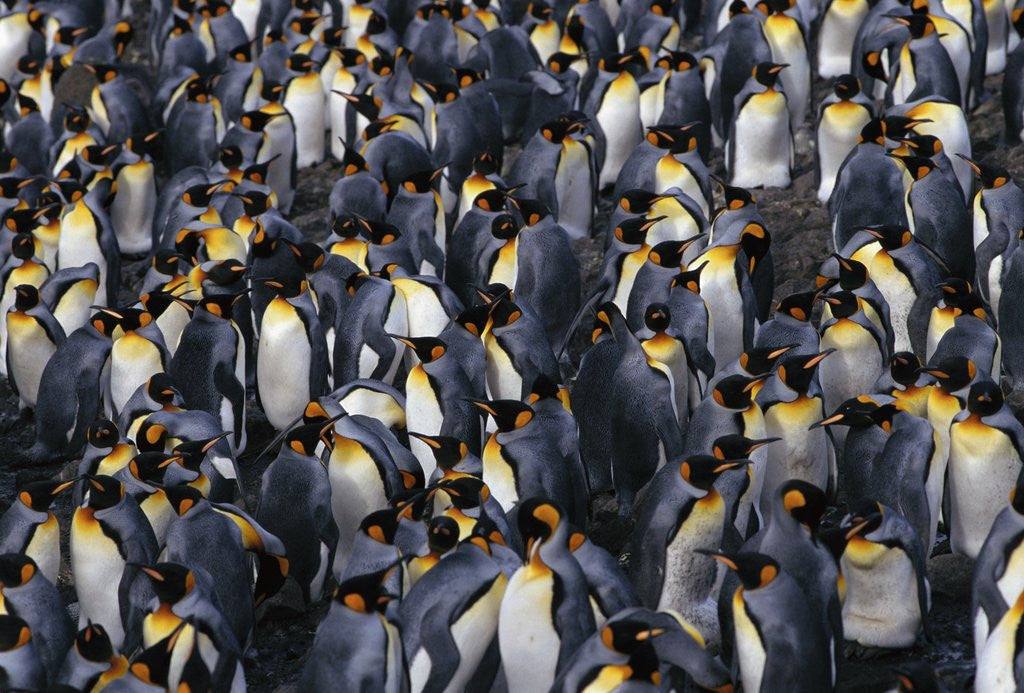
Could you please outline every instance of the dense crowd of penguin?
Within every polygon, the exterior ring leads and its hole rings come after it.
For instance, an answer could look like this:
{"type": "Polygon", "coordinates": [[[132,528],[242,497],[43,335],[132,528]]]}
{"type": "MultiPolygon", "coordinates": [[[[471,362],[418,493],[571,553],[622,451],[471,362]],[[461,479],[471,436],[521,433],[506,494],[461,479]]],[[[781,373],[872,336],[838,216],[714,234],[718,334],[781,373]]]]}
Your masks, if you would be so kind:
{"type": "MultiPolygon", "coordinates": [[[[979,692],[1024,690],[1024,429],[1003,397],[1024,387],[1024,194],[1004,169],[973,158],[965,114],[986,100],[985,76],[1001,73],[1006,142],[1019,142],[1024,126],[1024,6],[1021,0],[711,0],[437,0],[153,0],[141,59],[126,55],[134,33],[122,0],[4,0],[0,17],[0,279],[0,368],[36,427],[30,468],[67,460],[66,473],[23,483],[0,520],[0,689],[7,691],[244,691],[246,654],[267,603],[302,612],[330,601],[298,680],[299,691],[832,690],[846,658],[910,647],[928,636],[928,556],[939,542],[974,561],[970,612],[979,692]],[[814,283],[773,305],[772,235],[751,188],[788,186],[818,77],[834,85],[812,119],[818,194],[832,229],[785,228],[787,234],[832,233],[814,283]],[[338,159],[325,240],[315,244],[289,221],[299,169],[338,159]],[[618,557],[587,537],[594,503],[611,497],[632,534],[618,557]],[[577,249],[592,236],[604,250],[597,281],[585,291],[577,249]],[[278,438],[241,461],[253,412],[275,429],[278,438]],[[82,104],[58,98],[62,77],[75,73],[95,84],[82,104]],[[243,473],[267,458],[257,500],[244,496],[243,473]],[[121,270],[126,257],[150,262],[140,284],[121,270]],[[74,499],[63,529],[52,507],[63,493],[74,499]],[[715,177],[707,164],[721,150],[726,175],[715,177]],[[57,579],[74,586],[72,605],[58,592],[57,579]],[[610,218],[596,211],[610,195],[610,218]]],[[[927,664],[906,664],[889,678],[893,690],[943,690],[927,664]]]]}

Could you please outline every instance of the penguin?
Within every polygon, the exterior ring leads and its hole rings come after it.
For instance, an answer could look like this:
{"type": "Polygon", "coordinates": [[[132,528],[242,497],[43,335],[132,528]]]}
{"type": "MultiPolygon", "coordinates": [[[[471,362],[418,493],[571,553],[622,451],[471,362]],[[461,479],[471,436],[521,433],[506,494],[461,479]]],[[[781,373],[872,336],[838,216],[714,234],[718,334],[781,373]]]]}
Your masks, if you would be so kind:
{"type": "Polygon", "coordinates": [[[598,190],[616,184],[616,178],[633,149],[641,140],[643,135],[640,117],[640,91],[635,79],[629,68],[644,60],[638,51],[608,55],[600,59],[594,71],[594,76],[582,105],[583,112],[594,119],[604,140],[603,156],[599,155],[600,167],[597,183],[598,190]]]}
{"type": "Polygon", "coordinates": [[[285,284],[277,280],[264,280],[265,284],[277,293],[268,306],[262,318],[256,368],[259,399],[272,426],[281,431],[301,414],[307,403],[326,391],[327,369],[326,342],[306,280],[285,284]],[[286,373],[279,368],[281,363],[291,363],[290,371],[286,373]]]}
{"type": "Polygon", "coordinates": [[[393,382],[406,347],[396,343],[388,334],[408,334],[408,314],[404,295],[390,280],[390,273],[386,271],[368,275],[360,272],[350,276],[346,288],[352,297],[336,332],[334,351],[334,386],[338,387],[359,378],[371,378],[389,384],[393,382]]]}
{"type": "Polygon", "coordinates": [[[690,395],[689,390],[691,378],[691,371],[697,371],[689,363],[684,342],[668,333],[671,323],[671,312],[667,304],[653,303],[645,312],[645,329],[642,334],[641,346],[649,359],[665,367],[670,378],[673,400],[678,422],[681,428],[685,427],[690,411],[690,401],[698,399],[699,394],[690,395]]]}
{"type": "Polygon", "coordinates": [[[385,615],[388,604],[396,597],[384,590],[384,582],[394,569],[389,569],[350,578],[342,582],[336,589],[327,614],[318,626],[309,657],[300,676],[300,686],[308,691],[339,686],[349,689],[370,689],[394,693],[405,690],[408,684],[401,639],[398,629],[385,615]]]}
{"type": "Polygon", "coordinates": [[[787,354],[791,356],[817,354],[819,346],[819,335],[811,323],[811,316],[817,292],[799,292],[785,297],[777,304],[773,318],[757,326],[753,344],[754,348],[768,349],[789,346],[787,354]]]}
{"type": "Polygon", "coordinates": [[[955,416],[949,431],[949,488],[951,512],[949,516],[951,546],[954,552],[976,558],[995,518],[1006,503],[1007,489],[1012,488],[1022,468],[1021,451],[1024,447],[1024,428],[1005,404],[1001,390],[991,380],[980,380],[972,385],[966,399],[966,408],[955,416]]]}
{"type": "Polygon", "coordinates": [[[714,553],[709,554],[738,575],[740,584],[730,597],[733,617],[736,676],[745,690],[827,690],[833,686],[832,661],[827,625],[822,613],[812,613],[800,606],[806,603],[803,591],[791,575],[780,569],[779,563],[765,554],[741,552],[733,555],[714,553]],[[791,651],[799,651],[807,658],[801,667],[792,667],[786,658],[791,651]]]}
{"type": "Polygon", "coordinates": [[[721,545],[726,519],[726,504],[713,485],[721,473],[742,468],[748,463],[742,460],[721,460],[709,455],[696,455],[665,465],[655,476],[649,490],[637,507],[636,522],[629,544],[630,574],[642,603],[652,609],[675,611],[696,628],[705,642],[715,645],[721,642],[717,611],[713,594],[718,570],[713,560],[703,553],[721,545]]]}
{"type": "Polygon", "coordinates": [[[320,163],[324,156],[324,136],[325,128],[324,117],[326,101],[319,73],[313,60],[307,55],[300,53],[293,53],[286,62],[286,68],[292,75],[285,86],[281,106],[288,111],[294,123],[295,137],[295,165],[300,168],[306,168],[320,163]]]}
{"type": "Polygon", "coordinates": [[[141,616],[132,602],[136,579],[140,576],[138,566],[152,563],[157,559],[158,547],[152,528],[133,497],[126,495],[124,485],[111,476],[87,477],[85,502],[73,514],[70,537],[71,567],[76,578],[75,589],[80,605],[79,626],[83,627],[92,622],[102,624],[114,646],[119,649],[124,645],[135,646],[128,636],[137,637],[138,620],[141,616]]]}
{"type": "Polygon", "coordinates": [[[816,431],[812,425],[824,417],[824,404],[821,389],[816,377],[819,365],[831,355],[831,350],[812,355],[787,355],[783,357],[773,377],[767,380],[755,398],[763,413],[766,435],[781,438],[784,444],[770,447],[760,499],[761,513],[768,512],[780,486],[789,479],[802,479],[829,493],[834,493],[836,486],[836,462],[833,450],[824,431],[816,431]]]}
{"type": "Polygon", "coordinates": [[[953,104],[963,104],[963,95],[955,67],[946,48],[942,44],[935,24],[929,16],[922,14],[911,14],[904,17],[893,17],[894,21],[907,27],[909,31],[909,38],[899,50],[899,69],[892,78],[892,101],[899,105],[923,97],[941,97],[953,104]]]}
{"type": "Polygon", "coordinates": [[[587,509],[584,501],[574,487],[574,475],[547,429],[537,418],[534,411],[528,404],[515,400],[473,401],[474,406],[494,419],[497,430],[489,436],[482,454],[482,479],[499,505],[508,513],[518,504],[540,495],[557,499],[565,509],[566,518],[580,526],[585,525],[587,509]]]}
{"type": "Polygon", "coordinates": [[[860,0],[831,0],[822,9],[822,17],[817,52],[817,75],[822,78],[836,77],[852,72],[852,57],[856,35],[869,11],[869,4],[860,0]]]}
{"type": "Polygon", "coordinates": [[[833,411],[843,402],[858,395],[873,391],[874,384],[882,374],[888,362],[885,336],[866,314],[864,301],[854,293],[847,291],[840,291],[819,297],[829,306],[831,317],[822,321],[820,328],[820,347],[823,351],[834,350],[830,357],[818,366],[818,377],[822,392],[824,411],[833,411]]]}
{"type": "MultiPolygon", "coordinates": [[[[205,500],[197,489],[184,485],[175,485],[164,488],[175,516],[169,527],[161,560],[183,565],[194,572],[205,571],[211,578],[210,585],[222,607],[224,615],[240,643],[248,642],[253,624],[255,608],[278,591],[287,578],[288,564],[283,543],[257,523],[254,519],[236,506],[205,500]],[[256,552],[257,571],[253,571],[253,564],[246,551],[256,552]]],[[[152,566],[156,558],[145,563],[152,566]]]]}
{"type": "Polygon", "coordinates": [[[840,569],[846,585],[846,594],[842,610],[845,639],[864,647],[898,649],[912,647],[930,609],[930,589],[926,574],[926,553],[917,534],[898,511],[875,501],[861,500],[854,504],[844,523],[846,544],[840,562],[840,569]]]}
{"type": "Polygon", "coordinates": [[[609,380],[613,394],[610,408],[611,440],[611,473],[621,516],[628,516],[637,493],[663,464],[682,452],[682,440],[670,369],[650,356],[640,341],[629,330],[621,313],[613,302],[598,307],[598,318],[608,325],[621,354],[609,380]]]}
{"type": "Polygon", "coordinates": [[[787,96],[776,84],[779,73],[788,66],[766,62],[757,65],[746,85],[735,97],[735,114],[730,127],[726,144],[726,154],[731,185],[741,187],[788,187],[790,183],[794,151],[787,96]]]}
{"type": "Polygon", "coordinates": [[[440,195],[434,188],[434,182],[443,172],[443,168],[415,173],[404,181],[392,200],[387,216],[388,223],[395,225],[409,240],[414,260],[416,273],[438,276],[443,273],[446,242],[446,230],[444,210],[440,195]]]}
{"type": "Polygon", "coordinates": [[[753,345],[757,305],[751,278],[758,265],[770,253],[771,235],[761,223],[752,222],[745,225],[736,240],[732,240],[727,244],[711,246],[687,265],[688,272],[702,267],[699,282],[700,294],[707,304],[709,318],[714,326],[714,362],[720,365],[730,364],[753,345]]]}
{"type": "Polygon", "coordinates": [[[459,542],[460,534],[459,522],[451,517],[444,515],[439,515],[432,518],[427,528],[427,553],[410,559],[403,577],[407,580],[408,586],[403,585],[403,593],[407,593],[423,576],[439,564],[440,560],[455,548],[459,542]]]}
{"type": "Polygon", "coordinates": [[[14,615],[4,614],[0,616],[0,671],[3,675],[5,686],[13,690],[41,690],[45,688],[46,676],[39,654],[39,647],[35,641],[34,634],[24,619],[14,615]]]}
{"type": "Polygon", "coordinates": [[[321,439],[329,450],[334,446],[333,436],[328,437],[327,432],[333,429],[334,421],[330,419],[325,422],[307,424],[289,431],[279,454],[262,475],[259,505],[255,521],[283,541],[289,563],[289,575],[297,581],[306,605],[318,600],[322,593],[338,540],[338,529],[332,516],[328,473],[321,461],[313,454],[321,439]]]}
{"type": "Polygon", "coordinates": [[[100,310],[94,314],[89,323],[72,333],[61,344],[43,369],[35,413],[36,433],[35,445],[25,454],[32,459],[47,459],[77,452],[83,446],[86,429],[99,415],[101,404],[102,373],[111,348],[111,338],[119,328],[120,314],[107,310],[100,310]]]}
{"type": "Polygon", "coordinates": [[[613,199],[621,200],[626,191],[637,189],[659,193],[677,188],[696,202],[704,216],[709,216],[712,194],[710,173],[698,150],[697,123],[659,125],[648,127],[646,137],[635,147],[622,167],[613,192],[613,199]]]}
{"type": "MultiPolygon", "coordinates": [[[[416,338],[394,337],[407,345],[420,361],[409,370],[405,385],[406,395],[406,424],[413,430],[428,435],[448,435],[467,442],[472,450],[477,451],[480,438],[479,418],[473,405],[467,400],[474,396],[470,382],[451,357],[447,357],[447,346],[441,339],[424,337],[416,338]]],[[[428,445],[418,441],[410,441],[411,448],[423,468],[424,478],[429,478],[434,470],[434,456],[428,445]]]]}
{"type": "Polygon", "coordinates": [[[196,306],[192,318],[182,331],[176,351],[170,361],[168,370],[189,408],[205,411],[219,419],[223,430],[233,432],[234,449],[240,453],[246,448],[245,406],[246,354],[243,336],[234,318],[234,309],[241,296],[237,294],[220,294],[203,298],[196,306]]]}
{"type": "Polygon", "coordinates": [[[57,519],[51,510],[57,495],[71,486],[73,482],[36,481],[25,485],[19,492],[11,505],[0,518],[0,554],[23,554],[32,560],[42,576],[54,584],[57,579],[60,566],[59,527],[57,519]]]}
{"type": "MultiPolygon", "coordinates": [[[[1024,380],[1024,363],[1018,353],[1018,349],[1021,320],[1024,315],[1016,298],[1020,280],[1018,274],[1024,264],[1024,233],[1017,233],[1017,240],[1005,261],[1005,268],[999,287],[999,294],[1006,297],[998,301],[997,322],[999,330],[996,340],[1001,336],[1007,347],[999,351],[1009,385],[1015,390],[1024,380]]],[[[999,371],[999,364],[995,364],[991,371],[995,376],[999,371]]],[[[994,292],[990,287],[990,298],[994,292]]]]}
{"type": "Polygon", "coordinates": [[[555,383],[560,380],[558,365],[539,318],[520,307],[515,298],[502,288],[502,295],[492,301],[488,321],[481,335],[486,355],[486,381],[488,395],[495,399],[524,399],[529,393],[530,387],[538,375],[542,374],[555,383]]]}
{"type": "MultiPolygon", "coordinates": [[[[1017,47],[1007,53],[1006,58],[1006,66],[1002,80],[1002,105],[1004,117],[1004,131],[1003,138],[1005,142],[1014,144],[1021,141],[1021,135],[1024,130],[1024,103],[1021,99],[1024,70],[1024,52],[1019,43],[1017,47]]],[[[1024,12],[1019,8],[1014,8],[1009,15],[1015,32],[1020,36],[1024,27],[1024,12]]]]}
{"type": "Polygon", "coordinates": [[[971,222],[968,211],[961,199],[959,184],[935,172],[936,164],[928,158],[912,156],[898,158],[910,174],[912,181],[907,195],[908,215],[912,220],[915,239],[931,250],[945,265],[952,276],[967,278],[973,276],[976,267],[971,238],[971,222]]]}
{"type": "Polygon", "coordinates": [[[398,614],[402,629],[402,642],[409,668],[410,687],[416,691],[432,686],[457,689],[463,689],[477,672],[497,635],[499,612],[508,581],[493,557],[489,542],[482,537],[474,536],[459,544],[456,549],[442,558],[437,565],[417,581],[401,601],[398,614]]]}
{"type": "Polygon", "coordinates": [[[1016,634],[1020,627],[1022,613],[1024,613],[1024,593],[1022,593],[1006,611],[991,632],[978,659],[979,666],[983,666],[975,678],[975,690],[992,690],[1016,688],[1020,686],[1019,663],[1019,654],[1016,642],[1016,634]]]}
{"type": "Polygon", "coordinates": [[[33,559],[23,554],[1,554],[0,559],[0,589],[3,595],[2,613],[16,615],[25,620],[32,632],[34,645],[45,670],[47,679],[52,681],[75,637],[75,629],[56,588],[40,571],[33,559]]]}
{"type": "Polygon", "coordinates": [[[130,308],[120,311],[122,318],[120,322],[121,334],[113,341],[107,367],[109,378],[106,385],[105,405],[115,418],[137,388],[146,383],[153,374],[165,372],[170,357],[158,325],[154,323],[153,315],[143,309],[130,308]]]}
{"type": "Polygon", "coordinates": [[[56,683],[79,689],[84,688],[95,681],[95,685],[104,685],[125,675],[129,665],[127,658],[114,650],[104,628],[99,624],[91,624],[78,631],[71,646],[57,671],[56,683]]]}
{"type": "Polygon", "coordinates": [[[691,680],[698,686],[713,689],[728,685],[729,675],[725,667],[709,653],[690,625],[674,614],[655,612],[642,608],[629,608],[623,610],[605,624],[582,645],[566,668],[561,671],[552,690],[568,693],[589,686],[602,686],[601,690],[607,690],[619,685],[634,686],[650,683],[664,676],[673,681],[691,680]]]}
{"type": "Polygon", "coordinates": [[[58,246],[58,269],[83,266],[93,262],[99,269],[99,290],[97,296],[102,305],[110,306],[116,303],[120,282],[120,250],[107,213],[102,203],[111,188],[112,182],[105,181],[67,205],[60,221],[60,238],[58,246]]]}
{"type": "MultiPolygon", "coordinates": [[[[875,115],[874,105],[861,91],[860,81],[854,75],[839,73],[832,86],[833,93],[822,100],[818,110],[816,132],[816,174],[818,182],[818,200],[827,203],[833,191],[840,168],[850,151],[857,145],[860,133],[875,115]]],[[[841,16],[847,7],[859,4],[859,0],[833,0],[826,11],[825,22],[829,21],[830,13],[834,11],[841,16]]],[[[819,53],[825,49],[825,44],[819,43],[819,53]]],[[[819,62],[819,71],[823,69],[819,62]]]]}
{"type": "Polygon", "coordinates": [[[525,543],[525,563],[510,579],[501,602],[498,621],[498,640],[507,683],[510,690],[537,690],[550,688],[559,670],[566,664],[577,649],[595,629],[593,614],[589,608],[585,576],[578,562],[573,558],[568,546],[569,532],[564,512],[557,503],[540,496],[522,501],[517,518],[520,533],[525,543]]]}
{"type": "Polygon", "coordinates": [[[190,166],[208,167],[216,158],[219,143],[225,135],[225,125],[220,102],[212,93],[209,84],[200,79],[194,79],[187,84],[182,98],[171,109],[166,122],[166,159],[170,173],[176,173],[190,166]]]}
{"type": "Polygon", "coordinates": [[[31,285],[23,284],[15,287],[16,300],[6,316],[6,352],[8,381],[13,392],[17,393],[22,409],[32,409],[36,405],[43,369],[65,338],[64,330],[46,305],[40,299],[39,289],[31,285]]]}
{"type": "Polygon", "coordinates": [[[980,660],[990,638],[1000,621],[1015,603],[1015,596],[1024,591],[1024,584],[1019,566],[1020,543],[1024,514],[1024,500],[1019,479],[1008,495],[1010,502],[996,517],[975,562],[971,587],[971,610],[975,656],[980,660]]]}

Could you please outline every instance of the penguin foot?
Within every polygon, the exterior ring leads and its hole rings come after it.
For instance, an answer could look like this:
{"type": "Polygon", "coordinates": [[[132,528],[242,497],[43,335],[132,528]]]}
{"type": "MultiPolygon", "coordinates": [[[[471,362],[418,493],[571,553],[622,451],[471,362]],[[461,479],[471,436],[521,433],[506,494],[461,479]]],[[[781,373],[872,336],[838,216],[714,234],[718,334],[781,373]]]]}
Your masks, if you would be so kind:
{"type": "Polygon", "coordinates": [[[858,643],[848,641],[844,647],[844,655],[846,659],[859,660],[873,660],[885,656],[893,651],[883,648],[862,645],[858,643]]]}

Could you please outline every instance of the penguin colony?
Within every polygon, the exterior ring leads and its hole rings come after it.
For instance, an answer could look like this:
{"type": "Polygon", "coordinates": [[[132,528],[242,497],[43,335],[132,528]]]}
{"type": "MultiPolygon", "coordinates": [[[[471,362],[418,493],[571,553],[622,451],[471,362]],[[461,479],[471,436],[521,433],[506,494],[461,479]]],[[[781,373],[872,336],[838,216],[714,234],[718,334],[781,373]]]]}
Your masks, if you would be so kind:
{"type": "MultiPolygon", "coordinates": [[[[302,612],[329,601],[298,682],[302,691],[832,690],[847,656],[909,647],[926,635],[930,596],[926,559],[944,535],[952,551],[974,560],[971,608],[979,692],[1024,690],[1024,429],[1003,398],[1024,384],[1024,194],[1005,171],[972,157],[965,114],[985,99],[984,76],[1002,72],[1006,140],[1018,143],[1024,124],[1024,4],[1001,0],[733,0],[460,1],[154,0],[144,41],[151,72],[126,60],[133,29],[121,0],[4,0],[0,22],[0,76],[4,145],[0,153],[0,367],[35,426],[34,464],[68,461],[65,474],[23,482],[0,520],[0,690],[246,690],[245,654],[267,604],[302,612]],[[818,197],[828,208],[834,252],[822,262],[814,284],[774,305],[771,236],[751,188],[790,185],[795,133],[804,127],[815,77],[834,83],[815,120],[818,197]],[[339,159],[324,242],[313,243],[289,221],[299,169],[339,159]],[[246,501],[239,464],[253,412],[275,429],[257,499],[246,501]],[[633,531],[620,558],[587,537],[594,501],[610,496],[633,531]],[[584,295],[574,240],[603,240],[604,257],[596,285],[584,295]],[[77,71],[94,85],[81,104],[59,97],[62,78],[77,71]],[[146,257],[142,281],[127,282],[121,262],[146,257]],[[74,508],[62,527],[52,509],[63,493],[74,508]],[[611,218],[596,220],[599,194],[612,197],[611,218]],[[712,152],[724,152],[724,178],[708,171],[712,152]],[[70,606],[56,587],[58,577],[75,592],[70,606]]],[[[941,690],[934,671],[918,663],[892,673],[893,690],[941,690]]]]}

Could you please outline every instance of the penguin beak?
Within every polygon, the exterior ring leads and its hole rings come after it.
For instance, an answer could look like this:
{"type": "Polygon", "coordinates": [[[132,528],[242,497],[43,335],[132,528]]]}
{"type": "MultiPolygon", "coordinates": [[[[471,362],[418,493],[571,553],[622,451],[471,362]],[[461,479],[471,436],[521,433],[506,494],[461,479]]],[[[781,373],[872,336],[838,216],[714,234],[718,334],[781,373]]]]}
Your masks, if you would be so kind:
{"type": "Polygon", "coordinates": [[[752,442],[747,451],[748,456],[754,451],[771,443],[776,442],[783,439],[779,437],[771,437],[765,439],[757,440],[752,442]]]}
{"type": "Polygon", "coordinates": [[[811,425],[808,430],[812,430],[821,427],[841,422],[844,418],[843,413],[837,413],[811,425]]]}
{"type": "Polygon", "coordinates": [[[769,74],[777,74],[790,65],[788,64],[777,64],[768,69],[769,74]]]}
{"type": "Polygon", "coordinates": [[[804,366],[805,369],[810,369],[817,365],[829,355],[835,351],[835,348],[829,348],[807,361],[804,366]]]}
{"type": "Polygon", "coordinates": [[[975,161],[963,154],[958,152],[956,155],[967,163],[971,168],[976,176],[981,176],[981,171],[980,167],[975,161]]]}

